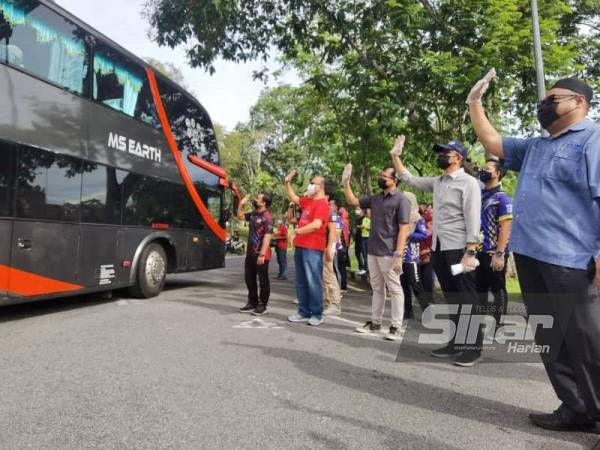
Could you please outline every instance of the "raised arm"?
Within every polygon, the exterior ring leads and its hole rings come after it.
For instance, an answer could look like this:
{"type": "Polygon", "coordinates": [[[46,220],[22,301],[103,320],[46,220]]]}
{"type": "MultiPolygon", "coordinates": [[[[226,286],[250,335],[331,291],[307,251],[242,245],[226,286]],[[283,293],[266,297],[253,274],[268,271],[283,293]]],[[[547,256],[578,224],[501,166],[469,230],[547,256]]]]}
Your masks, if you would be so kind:
{"type": "Polygon", "coordinates": [[[291,184],[291,183],[293,179],[297,174],[297,170],[291,170],[285,178],[284,183],[285,189],[289,200],[294,203],[299,204],[299,198],[297,194],[295,192],[291,184]]]}
{"type": "Polygon", "coordinates": [[[244,208],[250,198],[250,195],[247,195],[239,202],[237,212],[237,219],[241,221],[245,220],[245,217],[244,208]]]}
{"type": "Polygon", "coordinates": [[[403,152],[405,140],[405,136],[402,135],[397,137],[394,145],[390,153],[397,176],[405,183],[420,190],[429,192],[433,191],[434,184],[436,177],[415,177],[410,173],[401,160],[401,156],[403,152]]]}
{"type": "Polygon", "coordinates": [[[483,79],[479,80],[471,90],[466,102],[468,104],[471,121],[474,129],[479,140],[487,152],[500,158],[504,157],[503,145],[501,136],[489,121],[486,115],[485,110],[482,104],[482,98],[488,87],[490,82],[495,78],[496,74],[495,69],[491,69],[483,79]]]}
{"type": "Polygon", "coordinates": [[[343,173],[342,178],[343,189],[346,201],[350,205],[356,207],[360,207],[360,203],[358,198],[354,194],[351,187],[350,183],[350,179],[352,174],[352,164],[348,163],[346,166],[343,173]]]}

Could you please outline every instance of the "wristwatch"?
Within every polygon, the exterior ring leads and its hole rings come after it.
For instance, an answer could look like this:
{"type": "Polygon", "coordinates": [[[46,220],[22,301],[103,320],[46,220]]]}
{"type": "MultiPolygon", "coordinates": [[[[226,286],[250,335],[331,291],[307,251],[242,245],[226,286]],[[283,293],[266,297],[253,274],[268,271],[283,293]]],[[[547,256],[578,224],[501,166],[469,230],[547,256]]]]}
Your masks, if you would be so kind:
{"type": "Polygon", "coordinates": [[[477,252],[474,250],[466,250],[465,253],[466,255],[471,256],[476,256],[477,252]]]}

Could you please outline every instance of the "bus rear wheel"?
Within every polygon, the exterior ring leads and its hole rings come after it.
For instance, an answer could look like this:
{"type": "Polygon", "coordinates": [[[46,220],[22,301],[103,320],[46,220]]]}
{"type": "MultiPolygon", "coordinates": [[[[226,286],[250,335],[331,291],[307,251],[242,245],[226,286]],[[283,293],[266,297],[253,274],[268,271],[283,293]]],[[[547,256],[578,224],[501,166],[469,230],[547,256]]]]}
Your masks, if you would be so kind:
{"type": "Polygon", "coordinates": [[[135,297],[140,298],[148,298],[156,296],[162,291],[165,282],[167,270],[167,257],[164,248],[160,245],[156,243],[152,243],[145,247],[141,255],[137,269],[135,285],[130,288],[130,294],[135,297]]]}

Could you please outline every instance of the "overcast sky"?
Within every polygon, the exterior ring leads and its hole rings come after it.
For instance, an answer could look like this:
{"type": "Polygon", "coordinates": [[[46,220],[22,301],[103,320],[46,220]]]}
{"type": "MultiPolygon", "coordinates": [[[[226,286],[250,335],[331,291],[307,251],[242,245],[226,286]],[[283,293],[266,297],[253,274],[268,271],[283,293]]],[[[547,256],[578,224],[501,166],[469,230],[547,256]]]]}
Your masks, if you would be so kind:
{"type": "MultiPolygon", "coordinates": [[[[149,26],[141,16],[143,0],[55,0],[58,4],[141,58],[149,56],[164,62],[171,62],[182,69],[187,83],[208,111],[213,121],[232,129],[236,123],[247,120],[250,107],[256,102],[261,91],[266,86],[261,82],[252,80],[252,71],[260,67],[260,63],[244,64],[235,64],[221,61],[216,64],[216,73],[212,76],[199,69],[191,69],[187,63],[184,49],[161,48],[147,37],[149,26]]],[[[292,73],[288,73],[278,82],[298,83],[298,78],[292,73]]],[[[271,84],[277,84],[274,80],[271,84]]]]}

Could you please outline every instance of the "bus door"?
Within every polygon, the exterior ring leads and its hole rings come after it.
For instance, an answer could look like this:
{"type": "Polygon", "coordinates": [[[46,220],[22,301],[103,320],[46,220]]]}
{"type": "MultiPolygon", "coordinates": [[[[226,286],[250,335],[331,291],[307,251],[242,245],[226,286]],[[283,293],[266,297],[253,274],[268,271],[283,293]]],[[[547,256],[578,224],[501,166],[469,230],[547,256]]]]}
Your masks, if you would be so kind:
{"type": "Polygon", "coordinates": [[[78,269],[78,261],[80,238],[81,161],[67,156],[30,148],[21,147],[19,151],[16,174],[17,180],[16,184],[15,219],[11,243],[11,269],[9,283],[10,295],[21,297],[56,294],[82,289],[78,269]]]}

